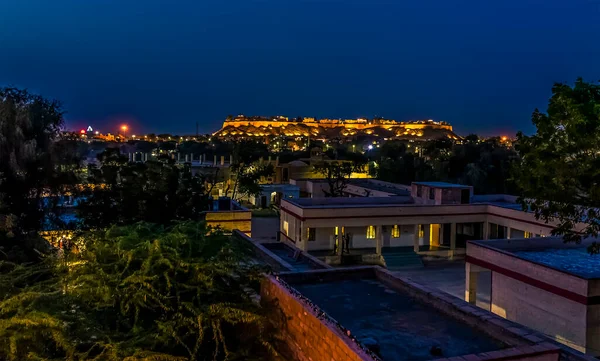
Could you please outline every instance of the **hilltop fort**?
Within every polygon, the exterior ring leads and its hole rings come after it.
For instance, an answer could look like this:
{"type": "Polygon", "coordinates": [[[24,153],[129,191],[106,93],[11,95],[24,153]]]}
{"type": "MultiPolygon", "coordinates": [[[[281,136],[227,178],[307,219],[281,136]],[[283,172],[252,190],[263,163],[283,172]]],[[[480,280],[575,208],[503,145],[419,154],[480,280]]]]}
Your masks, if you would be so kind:
{"type": "Polygon", "coordinates": [[[362,135],[370,135],[386,137],[415,138],[427,139],[444,137],[458,139],[451,125],[442,121],[425,120],[400,122],[394,120],[378,118],[370,119],[361,118],[357,119],[317,119],[313,117],[305,117],[291,118],[283,116],[277,116],[271,117],[238,115],[237,117],[228,116],[221,129],[213,134],[219,137],[257,137],[280,136],[300,137],[304,136],[328,138],[335,137],[350,137],[362,135]]]}

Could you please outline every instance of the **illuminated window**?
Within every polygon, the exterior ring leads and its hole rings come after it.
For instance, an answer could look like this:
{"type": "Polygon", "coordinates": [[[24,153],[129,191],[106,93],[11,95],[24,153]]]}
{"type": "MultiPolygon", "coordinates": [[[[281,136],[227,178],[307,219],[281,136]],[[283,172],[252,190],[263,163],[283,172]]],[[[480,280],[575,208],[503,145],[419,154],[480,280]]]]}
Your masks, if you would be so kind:
{"type": "Polygon", "coordinates": [[[316,239],[316,228],[309,228],[307,229],[308,237],[308,241],[315,241],[316,239]]]}
{"type": "Polygon", "coordinates": [[[367,229],[366,238],[369,239],[375,239],[376,234],[375,227],[373,226],[368,226],[367,229]]]}
{"type": "Polygon", "coordinates": [[[533,236],[534,235],[530,232],[526,231],[524,233],[524,238],[532,238],[533,236]]]}
{"type": "Polygon", "coordinates": [[[283,224],[283,231],[287,237],[288,234],[289,236],[289,223],[286,221],[284,221],[283,224]]]}
{"type": "Polygon", "coordinates": [[[418,225],[418,236],[419,238],[423,238],[424,237],[424,233],[425,227],[424,225],[418,225]]]}
{"type": "Polygon", "coordinates": [[[392,228],[391,233],[392,237],[395,238],[399,238],[400,236],[400,227],[398,225],[394,225],[392,228]]]}

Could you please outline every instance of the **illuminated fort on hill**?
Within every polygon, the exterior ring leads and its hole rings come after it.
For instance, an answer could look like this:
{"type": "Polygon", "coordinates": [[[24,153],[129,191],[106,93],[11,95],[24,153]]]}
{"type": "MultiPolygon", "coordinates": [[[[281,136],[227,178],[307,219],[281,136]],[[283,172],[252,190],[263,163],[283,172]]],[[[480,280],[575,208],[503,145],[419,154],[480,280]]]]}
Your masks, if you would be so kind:
{"type": "Polygon", "coordinates": [[[317,119],[310,117],[289,118],[284,116],[267,117],[238,115],[237,117],[227,117],[221,129],[213,135],[220,137],[267,137],[271,136],[308,137],[350,137],[362,135],[370,135],[388,137],[413,138],[433,138],[446,137],[454,139],[459,138],[453,132],[452,126],[445,122],[426,120],[399,122],[393,120],[377,118],[373,119],[317,119]]]}

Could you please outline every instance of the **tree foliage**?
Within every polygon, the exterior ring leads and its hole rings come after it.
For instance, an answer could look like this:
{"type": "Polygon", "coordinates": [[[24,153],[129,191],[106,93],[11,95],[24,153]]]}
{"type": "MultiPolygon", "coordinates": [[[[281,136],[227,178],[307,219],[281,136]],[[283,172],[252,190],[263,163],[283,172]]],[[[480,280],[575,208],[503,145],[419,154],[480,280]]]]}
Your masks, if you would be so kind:
{"type": "MultiPolygon", "coordinates": [[[[518,134],[517,148],[522,160],[515,174],[515,179],[519,186],[521,196],[520,200],[524,208],[535,212],[536,217],[545,221],[557,221],[558,225],[552,234],[564,236],[565,240],[579,242],[585,236],[597,237],[600,231],[599,213],[600,199],[600,85],[578,79],[573,86],[555,83],[546,113],[535,110],[531,119],[537,130],[536,134],[528,137],[522,133],[518,134]],[[577,229],[578,223],[584,223],[583,229],[577,229]]],[[[600,251],[597,244],[589,250],[595,253],[600,251]]]]}
{"type": "Polygon", "coordinates": [[[88,181],[89,185],[83,192],[83,199],[77,209],[83,228],[104,228],[113,225],[124,225],[142,221],[160,224],[168,224],[173,220],[199,220],[201,213],[208,209],[209,201],[205,179],[199,176],[193,176],[189,166],[178,166],[173,160],[166,158],[139,163],[132,163],[116,149],[108,149],[99,155],[100,167],[90,165],[88,181]]]}
{"type": "Polygon", "coordinates": [[[343,197],[346,186],[349,184],[352,173],[361,172],[365,169],[365,163],[357,160],[355,161],[324,161],[316,163],[314,166],[315,171],[323,176],[328,185],[328,189],[324,192],[327,197],[343,197]]]}
{"type": "Polygon", "coordinates": [[[50,257],[37,266],[1,263],[0,295],[0,359],[11,360],[265,360],[274,354],[272,332],[263,309],[253,299],[262,270],[248,262],[248,250],[244,244],[217,234],[206,235],[207,231],[202,223],[184,222],[170,228],[142,223],[124,227],[113,227],[106,231],[96,231],[83,235],[84,246],[79,254],[50,257]]]}
{"type": "Polygon", "coordinates": [[[49,213],[54,210],[48,202],[44,203],[44,198],[65,190],[74,180],[74,166],[78,161],[66,144],[61,144],[57,142],[63,122],[63,111],[59,102],[15,88],[1,88],[0,93],[0,242],[5,254],[17,249],[24,254],[25,259],[33,257],[35,245],[26,239],[36,238],[39,231],[43,229],[49,213]]]}

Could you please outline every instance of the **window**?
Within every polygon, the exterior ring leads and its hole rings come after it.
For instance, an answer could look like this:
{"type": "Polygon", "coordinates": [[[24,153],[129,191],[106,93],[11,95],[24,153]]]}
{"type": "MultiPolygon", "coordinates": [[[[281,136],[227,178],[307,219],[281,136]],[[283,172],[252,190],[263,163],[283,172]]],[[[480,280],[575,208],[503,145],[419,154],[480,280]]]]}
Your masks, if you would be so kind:
{"type": "Polygon", "coordinates": [[[374,226],[369,226],[367,227],[366,238],[369,239],[375,239],[376,231],[374,226]]]}
{"type": "Polygon", "coordinates": [[[417,187],[417,197],[422,197],[422,187],[423,186],[419,185],[417,187]]]}
{"type": "Polygon", "coordinates": [[[289,234],[289,223],[286,221],[284,221],[283,224],[283,231],[287,237],[289,234]]]}
{"type": "Polygon", "coordinates": [[[308,228],[307,231],[308,237],[308,241],[311,242],[316,240],[316,228],[308,228]]]}
{"type": "Polygon", "coordinates": [[[435,199],[435,188],[429,188],[429,199],[433,199],[431,200],[435,199]]]}
{"type": "Polygon", "coordinates": [[[400,227],[398,225],[394,225],[392,228],[391,233],[392,237],[395,238],[399,238],[400,236],[400,227]]]}
{"type": "Polygon", "coordinates": [[[420,238],[424,238],[425,225],[419,225],[418,228],[418,237],[420,238]]]}
{"type": "Polygon", "coordinates": [[[525,231],[524,234],[524,238],[532,238],[533,236],[532,232],[525,231]]]}

